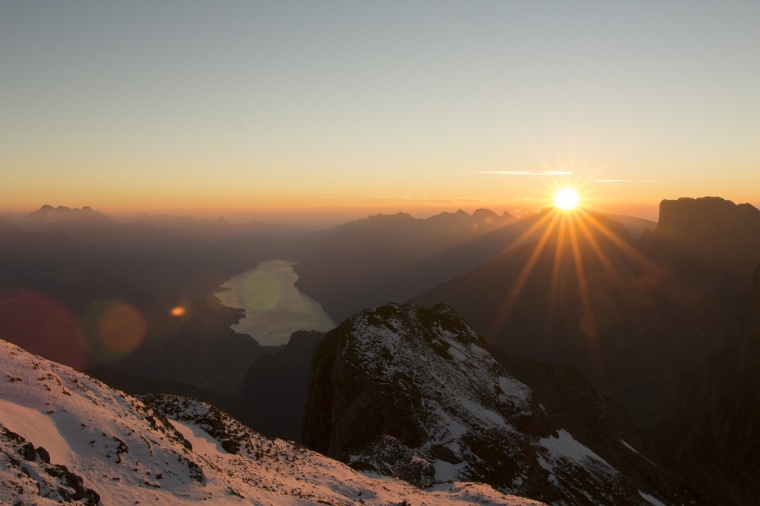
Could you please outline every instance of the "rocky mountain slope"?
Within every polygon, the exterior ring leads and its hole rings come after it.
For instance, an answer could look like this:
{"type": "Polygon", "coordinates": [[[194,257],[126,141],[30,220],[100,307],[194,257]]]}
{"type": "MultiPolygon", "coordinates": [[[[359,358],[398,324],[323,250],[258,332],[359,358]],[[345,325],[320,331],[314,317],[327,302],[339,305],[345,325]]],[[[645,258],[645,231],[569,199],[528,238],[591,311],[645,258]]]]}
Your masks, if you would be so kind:
{"type": "Polygon", "coordinates": [[[249,368],[241,385],[239,395],[240,419],[264,435],[285,438],[300,442],[302,421],[308,393],[308,377],[312,354],[316,345],[324,334],[316,331],[297,331],[292,334],[287,345],[277,351],[258,358],[249,368]]]}
{"type": "Polygon", "coordinates": [[[303,437],[304,445],[350,464],[354,468],[395,476],[420,486],[456,479],[483,481],[506,493],[514,493],[557,504],[655,504],[686,501],[683,490],[649,454],[629,421],[625,429],[609,429],[618,436],[617,442],[606,438],[605,458],[581,443],[559,416],[556,424],[532,389],[516,379],[482,347],[484,343],[454,311],[443,304],[430,309],[410,305],[388,304],[357,314],[326,335],[317,348],[313,361],[303,437]]]}
{"type": "Polygon", "coordinates": [[[557,218],[557,224],[535,242],[513,248],[474,271],[450,280],[410,300],[428,307],[441,302],[451,305],[486,339],[508,353],[578,368],[603,392],[624,403],[639,424],[645,427],[677,391],[680,373],[704,363],[720,345],[721,337],[734,318],[745,313],[751,260],[760,261],[760,212],[750,206],[737,206],[728,201],[707,198],[663,201],[661,222],[655,231],[645,231],[639,240],[632,237],[614,221],[582,212],[557,218]]]}
{"type": "Polygon", "coordinates": [[[760,504],[760,388],[760,273],[760,265],[753,275],[754,294],[751,298],[751,312],[748,318],[736,324],[726,332],[723,345],[710,361],[697,369],[684,373],[678,393],[674,401],[665,412],[659,431],[655,434],[660,448],[675,461],[699,474],[706,467],[721,470],[722,476],[719,485],[729,489],[738,504],[760,504]]]}
{"type": "Polygon", "coordinates": [[[214,408],[194,400],[169,396],[149,396],[143,401],[114,390],[81,373],[31,354],[0,340],[0,369],[3,373],[0,402],[0,504],[56,504],[61,501],[88,504],[192,504],[205,501],[215,504],[383,504],[485,504],[534,505],[536,501],[505,495],[485,485],[459,482],[442,483],[425,491],[392,478],[369,477],[331,459],[280,440],[270,440],[254,432],[214,408]]]}

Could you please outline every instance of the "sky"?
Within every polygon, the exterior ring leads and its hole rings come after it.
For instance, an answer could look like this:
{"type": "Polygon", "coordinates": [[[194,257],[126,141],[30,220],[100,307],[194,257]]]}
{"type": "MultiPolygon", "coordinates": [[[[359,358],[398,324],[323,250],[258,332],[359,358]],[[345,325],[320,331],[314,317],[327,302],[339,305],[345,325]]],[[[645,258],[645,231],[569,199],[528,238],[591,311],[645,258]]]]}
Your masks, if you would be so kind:
{"type": "Polygon", "coordinates": [[[29,212],[43,205],[89,206],[111,214],[142,212],[238,217],[283,221],[340,219],[403,211],[418,216],[483,207],[518,214],[548,206],[557,187],[578,187],[586,207],[655,219],[660,200],[710,195],[760,205],[760,1],[377,1],[133,0],[120,2],[0,0],[0,212],[29,212]]]}

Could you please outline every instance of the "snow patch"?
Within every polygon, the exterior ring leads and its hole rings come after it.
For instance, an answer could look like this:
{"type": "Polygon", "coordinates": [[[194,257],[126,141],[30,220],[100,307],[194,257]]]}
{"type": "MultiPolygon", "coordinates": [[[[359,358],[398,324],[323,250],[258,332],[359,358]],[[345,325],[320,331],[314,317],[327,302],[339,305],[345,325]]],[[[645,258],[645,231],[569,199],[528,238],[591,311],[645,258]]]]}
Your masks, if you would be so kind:
{"type": "Polygon", "coordinates": [[[449,482],[454,481],[458,478],[459,474],[467,464],[464,461],[458,464],[454,464],[441,460],[437,460],[433,462],[435,470],[435,477],[437,482],[449,482]]]}
{"type": "Polygon", "coordinates": [[[653,496],[646,493],[640,490],[638,490],[639,495],[645,500],[654,506],[666,506],[665,504],[653,496]]]}
{"type": "Polygon", "coordinates": [[[73,453],[68,443],[61,434],[52,419],[37,410],[16,404],[0,398],[0,419],[5,427],[9,430],[16,433],[36,446],[45,448],[50,455],[53,462],[71,467],[75,462],[73,453]]]}
{"type": "Polygon", "coordinates": [[[563,428],[558,431],[558,437],[543,438],[539,440],[539,444],[548,450],[554,457],[564,457],[578,463],[583,464],[585,460],[589,459],[597,461],[603,464],[612,471],[617,472],[614,468],[601,457],[577,441],[563,428]]]}
{"type": "Polygon", "coordinates": [[[190,443],[194,453],[206,456],[215,456],[219,454],[229,454],[222,447],[220,443],[209,435],[200,427],[180,421],[169,419],[169,421],[190,443]]]}
{"type": "Polygon", "coordinates": [[[620,439],[621,444],[629,450],[643,458],[645,460],[652,465],[656,467],[657,467],[652,461],[647,458],[634,448],[622,439],[620,439]]]}

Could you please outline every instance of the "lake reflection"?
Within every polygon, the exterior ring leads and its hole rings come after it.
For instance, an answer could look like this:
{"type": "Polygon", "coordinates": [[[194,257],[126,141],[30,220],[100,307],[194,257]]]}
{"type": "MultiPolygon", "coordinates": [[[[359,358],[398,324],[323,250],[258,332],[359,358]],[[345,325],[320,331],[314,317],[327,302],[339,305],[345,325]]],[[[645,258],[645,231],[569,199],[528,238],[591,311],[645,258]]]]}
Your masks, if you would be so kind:
{"type": "Polygon", "coordinates": [[[257,268],[239,274],[230,279],[221,286],[227,290],[215,294],[224,304],[231,307],[245,309],[246,315],[238,324],[231,326],[234,331],[252,336],[262,345],[279,345],[287,343],[292,332],[299,330],[330,330],[336,326],[319,303],[299,291],[294,285],[298,277],[293,268],[294,262],[278,259],[262,261],[257,268]]]}

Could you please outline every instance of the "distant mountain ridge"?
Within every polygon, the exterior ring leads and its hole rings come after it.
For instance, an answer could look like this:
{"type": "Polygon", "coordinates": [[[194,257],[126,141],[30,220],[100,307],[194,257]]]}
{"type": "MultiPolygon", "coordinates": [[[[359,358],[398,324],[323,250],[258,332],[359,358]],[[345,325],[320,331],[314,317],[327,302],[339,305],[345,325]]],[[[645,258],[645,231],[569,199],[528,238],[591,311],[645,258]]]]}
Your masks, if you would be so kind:
{"type": "Polygon", "coordinates": [[[113,221],[109,217],[99,211],[94,210],[88,206],[84,206],[81,208],[72,208],[65,206],[54,207],[46,204],[38,210],[23,216],[19,219],[24,223],[29,224],[41,225],[44,224],[49,225],[58,223],[77,224],[81,225],[86,224],[91,224],[108,223],[113,221]]]}
{"type": "MultiPolygon", "coordinates": [[[[340,321],[363,309],[392,301],[403,301],[452,278],[481,266],[512,247],[535,241],[543,231],[535,226],[540,216],[534,215],[518,219],[508,214],[499,215],[487,209],[478,209],[471,215],[461,210],[454,213],[442,213],[426,219],[418,219],[404,213],[393,215],[378,215],[346,224],[333,230],[299,253],[299,263],[295,268],[300,278],[297,285],[301,290],[319,301],[335,321],[340,321]]],[[[654,222],[628,217],[612,216],[638,236],[648,227],[654,228],[654,222]]],[[[608,219],[607,215],[596,213],[603,219],[608,219]]]]}
{"type": "Polygon", "coordinates": [[[500,216],[488,210],[478,209],[472,215],[460,210],[455,213],[444,213],[425,219],[415,218],[408,214],[378,215],[348,223],[336,229],[334,234],[324,237],[311,247],[311,251],[305,252],[295,269],[299,277],[296,287],[320,302],[335,321],[340,321],[360,310],[392,300],[404,300],[417,292],[421,282],[427,284],[444,280],[451,276],[451,269],[464,269],[484,260],[483,254],[457,258],[455,262],[441,263],[438,259],[442,254],[478,237],[483,237],[512,223],[515,219],[506,213],[500,216]]]}

